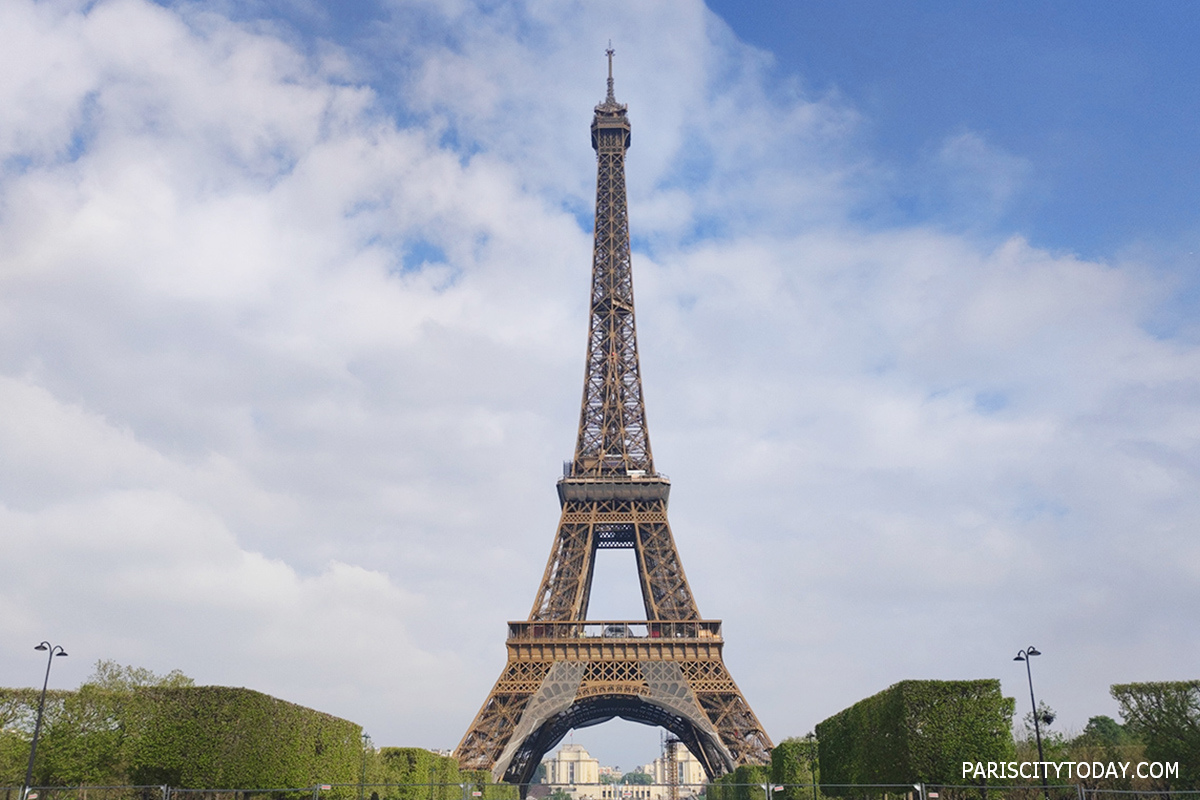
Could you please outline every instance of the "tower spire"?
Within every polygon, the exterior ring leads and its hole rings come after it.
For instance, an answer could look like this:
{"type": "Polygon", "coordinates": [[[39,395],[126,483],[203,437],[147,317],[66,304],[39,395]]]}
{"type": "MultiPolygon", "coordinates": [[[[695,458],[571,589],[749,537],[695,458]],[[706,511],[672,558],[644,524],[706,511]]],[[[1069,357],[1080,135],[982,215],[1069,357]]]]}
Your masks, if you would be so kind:
{"type": "Polygon", "coordinates": [[[613,69],[612,68],[614,51],[610,40],[606,52],[608,63],[607,94],[605,104],[609,104],[616,105],[614,91],[613,69]]]}

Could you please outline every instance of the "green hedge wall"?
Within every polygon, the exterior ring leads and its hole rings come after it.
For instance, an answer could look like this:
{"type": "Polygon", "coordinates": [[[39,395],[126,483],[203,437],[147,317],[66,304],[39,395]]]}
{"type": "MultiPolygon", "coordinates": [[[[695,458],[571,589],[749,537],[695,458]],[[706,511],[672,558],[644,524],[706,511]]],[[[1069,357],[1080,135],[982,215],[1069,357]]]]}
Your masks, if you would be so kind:
{"type": "MultiPolygon", "coordinates": [[[[363,756],[359,725],[247,689],[223,687],[139,688],[129,691],[112,691],[85,684],[78,692],[49,692],[33,782],[40,785],[169,785],[181,788],[225,788],[256,789],[302,787],[322,783],[358,783],[363,756]]],[[[0,689],[0,785],[19,785],[23,779],[39,692],[29,689],[0,689]]]]}
{"type": "Polygon", "coordinates": [[[964,761],[1009,761],[1014,751],[1011,728],[1015,699],[1002,697],[999,680],[966,681],[903,681],[819,723],[816,728],[822,789],[827,794],[840,794],[834,784],[909,784],[917,782],[936,784],[962,784],[961,766],[964,761]]]}
{"type": "Polygon", "coordinates": [[[248,689],[221,687],[147,688],[134,692],[132,720],[138,724],[130,733],[129,777],[134,784],[164,784],[184,788],[235,788],[256,789],[310,786],[319,783],[356,783],[363,756],[360,725],[248,689]]]}
{"type": "Polygon", "coordinates": [[[733,771],[716,779],[708,789],[707,795],[710,800],[765,800],[765,792],[760,786],[771,781],[770,767],[759,765],[741,765],[733,771]]]}
{"type": "Polygon", "coordinates": [[[368,782],[380,784],[387,787],[386,796],[398,800],[461,800],[462,792],[458,785],[467,779],[460,773],[456,760],[419,748],[383,747],[376,753],[376,768],[370,771],[368,782]],[[428,787],[422,784],[435,784],[428,787]]]}
{"type": "Polygon", "coordinates": [[[815,784],[818,771],[816,767],[817,745],[815,738],[807,737],[792,737],[783,740],[771,750],[770,782],[786,787],[782,791],[773,794],[774,800],[808,800],[812,796],[810,791],[805,785],[815,784]]]}

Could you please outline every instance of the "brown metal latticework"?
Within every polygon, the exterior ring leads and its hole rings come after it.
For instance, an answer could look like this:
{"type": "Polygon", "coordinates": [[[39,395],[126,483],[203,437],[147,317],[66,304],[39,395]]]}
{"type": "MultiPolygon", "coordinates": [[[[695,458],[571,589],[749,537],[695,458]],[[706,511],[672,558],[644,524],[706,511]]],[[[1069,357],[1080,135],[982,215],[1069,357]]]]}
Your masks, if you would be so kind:
{"type": "Polygon", "coordinates": [[[631,139],[626,106],[615,102],[610,48],[607,99],[596,107],[591,130],[598,161],[597,194],[587,362],[578,437],[574,457],[557,485],[562,511],[555,541],[528,620],[509,623],[508,663],[455,753],[464,769],[489,769],[496,780],[527,784],[541,759],[569,730],[617,717],[664,727],[698,758],[711,778],[746,763],[767,764],[772,744],[722,662],[721,622],[701,619],[685,575],[667,519],[670,481],[654,469],[646,422],[636,338],[624,158],[631,139]],[[631,621],[588,621],[587,611],[597,550],[615,548],[634,549],[647,619],[631,621]]]}

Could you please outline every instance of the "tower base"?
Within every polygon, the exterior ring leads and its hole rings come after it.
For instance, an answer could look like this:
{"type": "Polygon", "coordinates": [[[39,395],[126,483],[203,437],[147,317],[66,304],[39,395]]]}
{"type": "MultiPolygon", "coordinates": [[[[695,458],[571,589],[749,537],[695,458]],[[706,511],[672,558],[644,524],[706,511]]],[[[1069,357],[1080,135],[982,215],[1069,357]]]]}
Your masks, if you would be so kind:
{"type": "Polygon", "coordinates": [[[490,770],[494,780],[527,784],[544,756],[571,730],[605,722],[616,717],[665,728],[682,742],[701,763],[711,780],[742,764],[769,764],[772,744],[723,663],[720,621],[637,621],[509,622],[508,663],[454,754],[464,769],[490,770]]]}

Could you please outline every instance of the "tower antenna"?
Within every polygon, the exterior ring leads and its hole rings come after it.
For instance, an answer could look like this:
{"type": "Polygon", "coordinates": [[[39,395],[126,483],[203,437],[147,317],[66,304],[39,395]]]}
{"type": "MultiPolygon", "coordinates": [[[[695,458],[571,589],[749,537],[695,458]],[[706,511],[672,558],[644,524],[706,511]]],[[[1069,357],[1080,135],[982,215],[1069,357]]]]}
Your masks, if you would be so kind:
{"type": "Polygon", "coordinates": [[[606,103],[615,104],[613,72],[613,56],[615,51],[612,47],[612,42],[610,38],[606,52],[608,63],[607,92],[606,103]]]}

